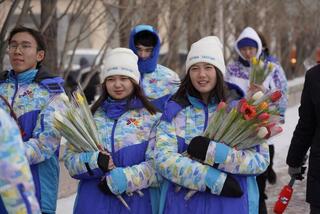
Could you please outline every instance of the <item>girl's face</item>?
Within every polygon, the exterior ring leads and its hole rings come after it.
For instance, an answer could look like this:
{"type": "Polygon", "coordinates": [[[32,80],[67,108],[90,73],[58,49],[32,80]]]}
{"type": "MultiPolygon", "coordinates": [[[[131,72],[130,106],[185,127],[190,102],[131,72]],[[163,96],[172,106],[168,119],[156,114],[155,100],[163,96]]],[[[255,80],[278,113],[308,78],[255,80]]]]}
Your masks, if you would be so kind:
{"type": "Polygon", "coordinates": [[[208,99],[211,91],[215,88],[217,81],[216,71],[215,67],[211,64],[203,62],[199,62],[191,66],[189,72],[191,81],[196,90],[199,92],[204,102],[205,100],[205,103],[208,99]]]}
{"type": "Polygon", "coordinates": [[[128,97],[133,93],[134,87],[129,77],[121,75],[115,75],[107,77],[106,82],[106,89],[109,95],[114,99],[119,100],[124,99],[128,97]]]}
{"type": "Polygon", "coordinates": [[[245,57],[245,58],[248,62],[252,57],[256,56],[257,52],[257,48],[248,46],[249,47],[244,47],[239,49],[243,57],[245,57]]]}

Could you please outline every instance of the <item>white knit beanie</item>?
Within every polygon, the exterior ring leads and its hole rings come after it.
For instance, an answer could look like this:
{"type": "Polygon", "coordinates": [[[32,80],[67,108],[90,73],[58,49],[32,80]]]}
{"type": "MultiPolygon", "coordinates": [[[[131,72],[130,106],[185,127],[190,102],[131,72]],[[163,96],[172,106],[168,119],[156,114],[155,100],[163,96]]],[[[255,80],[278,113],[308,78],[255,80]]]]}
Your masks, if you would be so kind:
{"type": "Polygon", "coordinates": [[[217,68],[223,73],[221,74],[225,74],[225,64],[223,54],[223,47],[218,37],[214,36],[207,36],[192,44],[186,60],[186,72],[188,72],[189,68],[193,65],[200,62],[205,62],[213,65],[217,68]]]}
{"type": "Polygon", "coordinates": [[[123,48],[117,48],[113,49],[107,53],[104,62],[104,66],[101,73],[101,79],[104,81],[107,77],[115,75],[120,75],[127,76],[133,79],[139,84],[140,78],[140,73],[138,67],[138,58],[131,49],[123,48]]]}

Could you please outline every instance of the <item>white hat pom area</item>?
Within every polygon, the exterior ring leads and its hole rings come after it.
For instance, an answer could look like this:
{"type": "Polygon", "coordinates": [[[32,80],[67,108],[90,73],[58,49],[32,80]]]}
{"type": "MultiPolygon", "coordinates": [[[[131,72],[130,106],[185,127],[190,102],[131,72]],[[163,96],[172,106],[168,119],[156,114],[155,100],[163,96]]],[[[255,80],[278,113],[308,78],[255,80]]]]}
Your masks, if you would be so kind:
{"type": "Polygon", "coordinates": [[[189,68],[194,64],[201,62],[205,62],[213,65],[217,68],[224,74],[225,74],[226,67],[225,69],[225,63],[223,53],[223,47],[218,37],[214,36],[208,36],[203,38],[192,44],[186,60],[186,72],[188,72],[189,68]]]}
{"type": "Polygon", "coordinates": [[[138,58],[131,49],[123,48],[115,48],[108,52],[107,52],[106,56],[104,60],[104,65],[100,76],[102,80],[110,76],[116,75],[120,75],[127,76],[131,78],[137,82],[137,84],[139,84],[140,78],[140,73],[138,67],[138,58]]]}

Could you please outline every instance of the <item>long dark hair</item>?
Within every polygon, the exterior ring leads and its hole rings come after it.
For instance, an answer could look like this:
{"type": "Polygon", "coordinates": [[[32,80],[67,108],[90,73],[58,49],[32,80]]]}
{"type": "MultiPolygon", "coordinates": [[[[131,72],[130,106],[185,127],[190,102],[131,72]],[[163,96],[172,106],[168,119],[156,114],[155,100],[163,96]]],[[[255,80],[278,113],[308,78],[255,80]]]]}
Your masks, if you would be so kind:
{"type": "MultiPolygon", "coordinates": [[[[200,94],[198,90],[194,87],[191,81],[190,74],[190,69],[189,69],[186,75],[183,79],[177,92],[173,95],[173,99],[177,99],[186,98],[187,94],[191,96],[196,97],[202,99],[200,94]]],[[[227,100],[226,99],[226,92],[227,88],[224,82],[223,75],[221,71],[217,68],[215,66],[217,80],[216,85],[211,91],[209,95],[209,100],[215,98],[219,101],[218,102],[227,100]]]]}
{"type": "MultiPolygon", "coordinates": [[[[137,98],[141,101],[143,105],[147,110],[150,114],[154,114],[158,111],[146,97],[144,94],[142,89],[141,88],[133,79],[129,78],[133,85],[134,90],[133,91],[128,100],[129,100],[128,105],[132,99],[137,98]]],[[[100,96],[96,102],[92,105],[91,110],[91,111],[93,115],[96,111],[109,96],[110,98],[110,96],[107,91],[106,86],[106,85],[107,77],[101,85],[101,90],[102,92],[100,96]]]]}

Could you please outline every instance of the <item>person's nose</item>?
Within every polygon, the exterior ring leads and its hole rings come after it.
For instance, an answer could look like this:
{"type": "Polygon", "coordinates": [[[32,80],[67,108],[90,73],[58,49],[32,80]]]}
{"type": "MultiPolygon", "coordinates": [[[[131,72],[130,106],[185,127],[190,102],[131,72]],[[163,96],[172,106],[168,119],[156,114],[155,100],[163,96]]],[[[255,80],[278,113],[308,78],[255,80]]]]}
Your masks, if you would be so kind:
{"type": "Polygon", "coordinates": [[[117,88],[121,87],[121,82],[119,80],[115,80],[114,86],[117,88]]]}
{"type": "Polygon", "coordinates": [[[251,54],[251,50],[245,50],[245,56],[248,60],[249,59],[252,57],[251,54]]]}
{"type": "Polygon", "coordinates": [[[140,56],[142,59],[146,59],[148,56],[148,52],[144,50],[141,50],[140,52],[140,56]]]}
{"type": "Polygon", "coordinates": [[[202,67],[200,67],[199,70],[199,77],[205,77],[206,75],[205,69],[202,67]]]}

